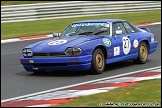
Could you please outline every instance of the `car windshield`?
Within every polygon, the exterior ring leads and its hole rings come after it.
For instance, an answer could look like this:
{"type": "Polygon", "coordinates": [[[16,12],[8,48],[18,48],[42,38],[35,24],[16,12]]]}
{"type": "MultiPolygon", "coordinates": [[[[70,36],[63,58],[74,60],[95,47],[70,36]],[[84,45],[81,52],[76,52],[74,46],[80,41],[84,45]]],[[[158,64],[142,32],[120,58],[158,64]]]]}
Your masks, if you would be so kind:
{"type": "Polygon", "coordinates": [[[62,37],[71,36],[76,36],[85,35],[89,36],[98,35],[102,36],[100,35],[105,36],[106,34],[106,36],[108,35],[109,37],[110,33],[110,27],[108,23],[76,23],[69,25],[63,32],[61,35],[62,37]]]}

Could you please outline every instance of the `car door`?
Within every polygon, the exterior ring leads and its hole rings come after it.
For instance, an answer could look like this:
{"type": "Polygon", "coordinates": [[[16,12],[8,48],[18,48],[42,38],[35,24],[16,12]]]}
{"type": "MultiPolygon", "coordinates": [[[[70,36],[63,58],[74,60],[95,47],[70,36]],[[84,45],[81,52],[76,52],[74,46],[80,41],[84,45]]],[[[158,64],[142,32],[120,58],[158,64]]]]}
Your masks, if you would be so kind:
{"type": "Polygon", "coordinates": [[[112,23],[112,35],[113,51],[113,58],[121,58],[117,61],[119,61],[127,59],[128,56],[129,58],[129,54],[130,56],[132,52],[131,51],[131,47],[132,39],[130,35],[128,34],[127,33],[127,32],[122,22],[116,22],[112,23]],[[123,57],[125,58],[122,58],[123,57]]]}
{"type": "Polygon", "coordinates": [[[138,48],[139,42],[140,37],[138,32],[139,32],[137,29],[128,22],[124,21],[126,22],[122,22],[124,26],[125,30],[126,29],[128,36],[130,36],[131,44],[132,44],[131,49],[131,54],[134,54],[138,52],[138,48]]]}

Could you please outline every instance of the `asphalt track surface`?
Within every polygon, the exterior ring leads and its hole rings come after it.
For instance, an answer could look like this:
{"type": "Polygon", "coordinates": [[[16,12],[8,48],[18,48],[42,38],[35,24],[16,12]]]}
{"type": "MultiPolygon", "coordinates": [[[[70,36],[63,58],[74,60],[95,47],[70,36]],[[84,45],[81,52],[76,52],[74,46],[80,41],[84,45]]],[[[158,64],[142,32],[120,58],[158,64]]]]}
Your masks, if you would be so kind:
{"type": "Polygon", "coordinates": [[[157,24],[159,25],[152,25],[148,26],[155,35],[157,40],[158,40],[159,44],[157,49],[156,52],[148,56],[148,61],[146,64],[138,65],[140,64],[135,64],[131,61],[125,61],[106,65],[106,68],[103,74],[95,75],[88,74],[85,72],[79,72],[59,71],[49,71],[43,74],[34,74],[31,72],[26,72],[23,68],[19,60],[21,56],[22,58],[21,50],[26,46],[42,40],[45,40],[43,39],[33,40],[17,42],[5,43],[1,44],[1,100],[7,99],[20,96],[52,89],[65,86],[79,83],[83,82],[97,79],[112,76],[130,72],[148,68],[156,67],[157,66],[161,66],[161,24],[157,24]]]}

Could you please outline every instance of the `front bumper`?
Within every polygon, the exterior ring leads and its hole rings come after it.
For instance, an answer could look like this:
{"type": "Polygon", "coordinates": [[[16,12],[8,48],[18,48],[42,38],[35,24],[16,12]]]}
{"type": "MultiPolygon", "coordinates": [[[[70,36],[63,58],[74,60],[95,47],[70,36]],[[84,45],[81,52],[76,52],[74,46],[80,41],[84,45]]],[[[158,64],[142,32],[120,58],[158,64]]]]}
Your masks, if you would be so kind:
{"type": "Polygon", "coordinates": [[[91,66],[92,56],[93,55],[88,55],[86,56],[67,57],[61,57],[45,58],[22,58],[24,57],[20,58],[20,60],[21,64],[22,64],[26,71],[41,70],[63,70],[76,71],[85,70],[89,70],[91,66]],[[26,61],[25,63],[21,61],[26,61]]]}

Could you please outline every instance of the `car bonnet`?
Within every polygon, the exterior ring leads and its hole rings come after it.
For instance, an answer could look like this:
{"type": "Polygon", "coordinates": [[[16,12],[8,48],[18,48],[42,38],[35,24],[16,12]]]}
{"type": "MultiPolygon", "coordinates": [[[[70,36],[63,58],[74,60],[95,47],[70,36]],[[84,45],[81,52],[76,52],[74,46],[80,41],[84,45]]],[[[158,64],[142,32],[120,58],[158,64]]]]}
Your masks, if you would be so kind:
{"type": "Polygon", "coordinates": [[[79,47],[79,44],[89,41],[103,37],[101,36],[75,36],[73,37],[57,38],[53,38],[46,40],[43,41],[35,44],[36,45],[32,45],[32,51],[35,52],[63,52],[67,49],[65,48],[77,46],[79,47]]]}

